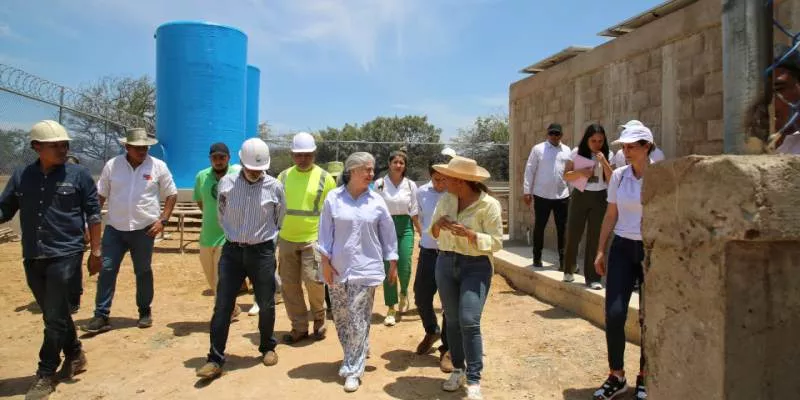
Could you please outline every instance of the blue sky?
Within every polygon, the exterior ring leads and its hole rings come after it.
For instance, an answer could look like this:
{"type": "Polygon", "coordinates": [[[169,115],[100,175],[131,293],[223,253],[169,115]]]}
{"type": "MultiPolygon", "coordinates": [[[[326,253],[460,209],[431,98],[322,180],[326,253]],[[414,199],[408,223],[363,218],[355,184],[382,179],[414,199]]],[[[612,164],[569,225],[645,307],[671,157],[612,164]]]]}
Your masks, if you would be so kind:
{"type": "Polygon", "coordinates": [[[4,0],[0,15],[0,63],[13,65],[64,85],[78,87],[102,76],[155,75],[155,42],[152,35],[159,24],[173,20],[200,19],[237,26],[249,36],[248,61],[262,69],[260,119],[268,121],[279,133],[342,126],[345,122],[362,123],[381,115],[423,114],[444,131],[445,140],[479,116],[507,111],[509,85],[525,76],[517,71],[570,45],[598,45],[607,40],[595,34],[664,1],[658,0],[267,0],[115,0],[4,0]]]}

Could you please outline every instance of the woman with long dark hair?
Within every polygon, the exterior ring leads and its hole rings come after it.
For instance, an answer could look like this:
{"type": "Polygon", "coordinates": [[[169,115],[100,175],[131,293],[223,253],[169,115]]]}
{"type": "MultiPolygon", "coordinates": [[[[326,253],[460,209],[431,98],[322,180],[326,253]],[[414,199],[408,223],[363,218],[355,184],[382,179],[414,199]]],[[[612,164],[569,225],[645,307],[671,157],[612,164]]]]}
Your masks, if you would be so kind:
{"type": "Polygon", "coordinates": [[[584,261],[585,284],[595,290],[602,289],[601,278],[593,268],[593,257],[596,253],[603,219],[607,206],[607,188],[613,170],[609,162],[609,147],[604,128],[599,124],[595,123],[588,126],[578,146],[572,153],[571,159],[566,162],[564,176],[565,180],[573,184],[574,188],[570,196],[568,216],[564,271],[564,282],[574,282],[573,274],[576,268],[577,251],[580,240],[586,230],[584,261]]]}
{"type": "Polygon", "coordinates": [[[445,184],[447,191],[438,202],[431,220],[435,221],[430,228],[431,236],[438,240],[439,252],[435,269],[435,277],[447,322],[447,334],[454,370],[442,386],[445,391],[456,391],[466,383],[468,400],[482,399],[480,388],[483,350],[480,323],[483,308],[489,291],[493,269],[493,253],[502,249],[503,230],[500,204],[482,182],[489,178],[489,173],[472,159],[456,156],[446,165],[435,165],[434,169],[447,177],[445,184]]]}
{"type": "MultiPolygon", "coordinates": [[[[642,213],[641,190],[645,171],[651,162],[650,155],[655,147],[651,131],[646,126],[633,126],[625,129],[615,143],[620,143],[628,164],[614,171],[610,180],[608,190],[608,205],[602,227],[599,244],[594,264],[597,274],[606,276],[605,316],[606,324],[606,337],[610,372],[608,378],[594,394],[594,400],[610,400],[627,391],[627,382],[624,369],[625,327],[629,302],[635,286],[640,283],[640,302],[645,291],[643,266],[644,252],[641,230],[642,213]],[[606,244],[613,230],[614,236],[609,253],[607,266],[605,255],[606,244]]],[[[645,383],[645,354],[642,346],[640,357],[640,372],[636,382],[635,399],[646,399],[647,395],[645,383]]]]}
{"type": "MultiPolygon", "coordinates": [[[[414,243],[414,231],[421,233],[418,217],[417,190],[416,184],[406,176],[408,161],[407,154],[402,151],[393,151],[389,157],[389,171],[387,175],[375,182],[375,189],[384,199],[393,219],[397,237],[399,258],[397,263],[400,286],[400,296],[398,302],[398,290],[396,282],[392,283],[387,280],[383,283],[385,304],[388,308],[384,323],[388,326],[396,325],[396,314],[395,305],[399,305],[399,313],[407,312],[409,307],[408,294],[408,288],[411,276],[413,247],[414,243]]],[[[384,266],[388,273],[389,263],[384,266]]]]}

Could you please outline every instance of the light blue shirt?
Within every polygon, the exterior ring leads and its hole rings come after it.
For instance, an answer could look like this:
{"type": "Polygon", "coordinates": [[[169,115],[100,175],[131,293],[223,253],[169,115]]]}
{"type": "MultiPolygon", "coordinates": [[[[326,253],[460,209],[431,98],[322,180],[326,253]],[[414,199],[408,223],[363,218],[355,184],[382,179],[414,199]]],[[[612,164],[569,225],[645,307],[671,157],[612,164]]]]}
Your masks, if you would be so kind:
{"type": "Polygon", "coordinates": [[[372,286],[380,285],[385,278],[384,260],[398,260],[397,241],[394,223],[384,200],[377,192],[368,189],[356,199],[351,196],[345,185],[330,191],[324,202],[319,224],[318,251],[329,258],[335,271],[334,280],[337,283],[351,282],[359,285],[372,286]]]}
{"type": "Polygon", "coordinates": [[[228,241],[250,244],[255,244],[273,240],[277,237],[285,211],[285,198],[283,186],[278,180],[266,174],[257,182],[251,183],[240,173],[227,175],[220,179],[218,186],[218,218],[228,241]]]}
{"type": "Polygon", "coordinates": [[[438,245],[437,240],[430,236],[429,229],[433,222],[432,219],[434,211],[439,200],[447,191],[437,192],[430,181],[417,189],[417,201],[419,209],[419,216],[423,234],[420,243],[420,247],[428,249],[438,249],[438,245]]]}

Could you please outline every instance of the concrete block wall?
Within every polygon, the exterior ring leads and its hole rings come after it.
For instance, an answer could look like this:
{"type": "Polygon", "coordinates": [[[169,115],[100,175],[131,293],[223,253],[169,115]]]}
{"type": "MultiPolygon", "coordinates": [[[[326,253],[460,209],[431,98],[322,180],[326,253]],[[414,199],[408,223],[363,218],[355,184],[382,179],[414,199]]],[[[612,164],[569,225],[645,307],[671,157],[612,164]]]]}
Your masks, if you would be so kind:
{"type": "MultiPolygon", "coordinates": [[[[721,2],[717,0],[700,0],[692,5],[540,73],[511,84],[509,101],[511,138],[510,155],[510,234],[512,240],[523,240],[532,223],[531,210],[522,203],[522,185],[526,160],[532,147],[545,139],[547,125],[553,122],[561,123],[565,131],[564,142],[571,146],[577,145],[587,125],[597,122],[604,126],[611,139],[617,138],[619,125],[630,119],[639,119],[653,129],[656,141],[669,158],[693,154],[713,155],[722,153],[722,69],[721,2]]],[[[549,224],[546,246],[555,246],[553,224],[549,224]]]]}

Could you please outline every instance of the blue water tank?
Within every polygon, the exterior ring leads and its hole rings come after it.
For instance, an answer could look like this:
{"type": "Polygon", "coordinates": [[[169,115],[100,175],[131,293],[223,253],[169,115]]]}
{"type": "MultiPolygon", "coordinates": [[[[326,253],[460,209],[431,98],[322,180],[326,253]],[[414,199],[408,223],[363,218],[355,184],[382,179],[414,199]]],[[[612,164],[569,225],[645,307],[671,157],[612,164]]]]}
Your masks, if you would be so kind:
{"type": "Polygon", "coordinates": [[[175,21],[158,26],[156,33],[156,135],[163,148],[164,156],[179,188],[193,188],[196,172],[209,166],[208,153],[210,145],[215,142],[224,142],[231,150],[232,163],[238,162],[238,150],[245,138],[245,117],[247,101],[247,36],[241,31],[232,27],[197,21],[175,21]]]}
{"type": "Polygon", "coordinates": [[[245,123],[246,127],[245,132],[247,137],[258,137],[259,111],[260,72],[258,68],[252,65],[247,65],[247,97],[246,116],[245,123]]]}

